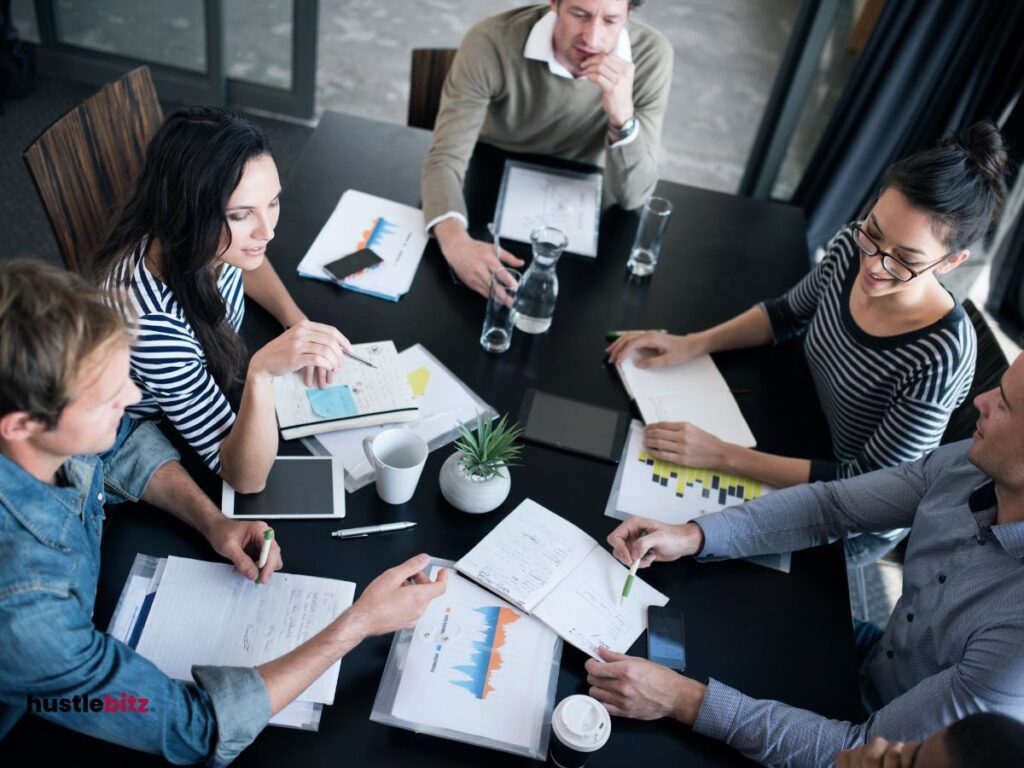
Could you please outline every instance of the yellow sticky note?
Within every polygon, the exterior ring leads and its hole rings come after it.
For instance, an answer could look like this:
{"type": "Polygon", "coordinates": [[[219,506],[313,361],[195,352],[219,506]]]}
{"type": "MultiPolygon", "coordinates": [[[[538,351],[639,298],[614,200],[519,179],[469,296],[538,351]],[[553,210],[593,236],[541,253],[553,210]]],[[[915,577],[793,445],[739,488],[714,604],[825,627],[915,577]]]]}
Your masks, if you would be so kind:
{"type": "Polygon", "coordinates": [[[423,366],[408,373],[407,378],[412,391],[413,396],[418,398],[424,395],[430,378],[430,370],[423,366]]]}

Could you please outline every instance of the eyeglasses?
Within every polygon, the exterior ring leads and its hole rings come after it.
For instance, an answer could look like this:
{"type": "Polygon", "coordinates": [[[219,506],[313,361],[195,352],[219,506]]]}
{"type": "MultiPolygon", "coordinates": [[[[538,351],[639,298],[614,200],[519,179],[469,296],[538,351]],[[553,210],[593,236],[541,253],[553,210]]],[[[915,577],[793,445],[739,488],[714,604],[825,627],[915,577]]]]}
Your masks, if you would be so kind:
{"type": "Polygon", "coordinates": [[[855,221],[849,225],[854,235],[854,239],[857,246],[866,257],[880,256],[883,269],[896,280],[906,283],[926,272],[944,261],[950,254],[945,255],[936,261],[917,270],[911,268],[894,255],[882,250],[880,246],[865,230],[863,221],[855,221]]]}

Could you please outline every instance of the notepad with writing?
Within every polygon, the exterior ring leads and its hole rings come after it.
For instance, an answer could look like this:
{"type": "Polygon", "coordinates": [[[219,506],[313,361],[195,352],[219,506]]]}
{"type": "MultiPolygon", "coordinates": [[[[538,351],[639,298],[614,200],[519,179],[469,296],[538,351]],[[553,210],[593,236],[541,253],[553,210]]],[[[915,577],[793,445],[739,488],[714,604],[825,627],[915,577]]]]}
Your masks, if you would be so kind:
{"type": "MultiPolygon", "coordinates": [[[[259,585],[237,573],[231,565],[169,556],[135,649],[171,678],[192,681],[192,665],[257,666],[288,653],[315,635],[346,610],[353,602],[355,584],[351,582],[276,572],[267,584],[259,585]]],[[[333,664],[297,698],[303,701],[333,705],[340,665],[339,661],[333,664]]]]}
{"type": "Polygon", "coordinates": [[[282,436],[287,440],[325,432],[413,420],[418,416],[419,410],[399,361],[397,350],[392,340],[353,345],[354,354],[374,364],[374,369],[346,357],[342,368],[335,373],[333,382],[324,388],[306,386],[301,372],[275,378],[273,383],[276,412],[282,436]]]}
{"type": "Polygon", "coordinates": [[[755,447],[756,441],[725,380],[709,355],[702,355],[679,365],[644,369],[636,367],[636,360],[653,353],[649,350],[641,350],[615,366],[629,397],[635,401],[645,423],[668,422],[689,422],[724,441],[747,447],[755,447]]]}
{"type": "Polygon", "coordinates": [[[664,606],[669,599],[641,579],[635,581],[629,598],[620,606],[619,601],[628,570],[595,540],[575,525],[528,498],[497,525],[495,529],[454,565],[457,571],[547,624],[566,641],[595,658],[599,658],[598,648],[603,646],[620,653],[626,652],[646,628],[646,612],[649,605],[664,606]]]}

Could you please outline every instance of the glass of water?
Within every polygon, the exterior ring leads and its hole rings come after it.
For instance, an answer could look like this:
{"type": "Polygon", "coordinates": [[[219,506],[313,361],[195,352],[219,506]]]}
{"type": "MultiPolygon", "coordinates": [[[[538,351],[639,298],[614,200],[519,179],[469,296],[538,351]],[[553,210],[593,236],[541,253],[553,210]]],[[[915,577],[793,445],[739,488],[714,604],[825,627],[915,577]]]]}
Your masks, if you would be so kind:
{"type": "Polygon", "coordinates": [[[488,352],[502,353],[509,348],[515,324],[516,314],[514,306],[522,278],[521,272],[508,268],[500,268],[492,273],[484,323],[480,339],[481,346],[488,352]]]}
{"type": "Polygon", "coordinates": [[[648,276],[654,272],[664,240],[673,206],[667,199],[652,196],[644,205],[635,239],[629,257],[627,267],[634,276],[648,276]]]}

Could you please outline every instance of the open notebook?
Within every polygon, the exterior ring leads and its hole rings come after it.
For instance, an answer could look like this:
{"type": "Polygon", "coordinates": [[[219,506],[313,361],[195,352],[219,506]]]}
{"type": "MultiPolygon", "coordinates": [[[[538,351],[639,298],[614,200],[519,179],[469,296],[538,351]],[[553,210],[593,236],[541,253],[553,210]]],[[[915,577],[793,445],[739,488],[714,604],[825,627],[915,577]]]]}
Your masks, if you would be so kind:
{"type": "Polygon", "coordinates": [[[645,369],[636,367],[636,360],[653,353],[649,350],[642,350],[616,366],[618,372],[629,397],[635,401],[645,424],[667,421],[689,422],[724,441],[747,447],[755,447],[756,441],[725,380],[709,355],[703,355],[679,365],[645,369]]]}
{"type": "Polygon", "coordinates": [[[646,612],[649,605],[664,606],[669,599],[641,579],[636,579],[629,598],[620,607],[619,598],[629,571],[590,536],[570,522],[528,498],[498,524],[494,530],[454,565],[456,570],[549,626],[566,641],[595,658],[599,658],[598,648],[602,646],[624,654],[647,627],[646,612]]]}
{"type": "Polygon", "coordinates": [[[346,357],[343,366],[336,372],[333,383],[323,388],[306,386],[301,372],[274,378],[275,407],[282,436],[287,440],[325,432],[413,420],[418,416],[419,410],[399,360],[397,351],[392,340],[353,345],[354,354],[374,364],[374,369],[346,357]]]}

